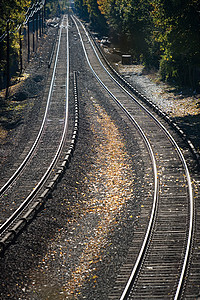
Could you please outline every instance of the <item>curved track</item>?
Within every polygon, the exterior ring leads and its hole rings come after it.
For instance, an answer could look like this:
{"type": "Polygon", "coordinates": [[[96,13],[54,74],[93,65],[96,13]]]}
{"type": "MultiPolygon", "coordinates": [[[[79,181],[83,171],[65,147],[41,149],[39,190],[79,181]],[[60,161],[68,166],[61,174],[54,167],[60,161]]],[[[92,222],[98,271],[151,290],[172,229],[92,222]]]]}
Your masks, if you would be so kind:
{"type": "Polygon", "coordinates": [[[142,217],[135,233],[135,238],[128,254],[127,261],[122,268],[114,290],[109,296],[109,299],[178,299],[181,294],[190,256],[193,231],[193,196],[191,180],[187,165],[180,149],[172,136],[162,123],[140,102],[110,74],[106,66],[104,66],[99,57],[95,47],[83,25],[79,21],[73,17],[73,20],[76,25],[87,61],[95,77],[121,109],[126,113],[127,117],[133,121],[135,125],[142,133],[148,147],[152,149],[152,157],[156,157],[156,163],[158,167],[158,174],[153,164],[152,167],[156,175],[154,181],[154,195],[151,203],[144,203],[146,205],[141,213],[142,217]],[[157,179],[159,183],[159,191],[157,191],[157,179]]]}
{"type": "MultiPolygon", "coordinates": [[[[140,218],[134,233],[133,245],[130,247],[127,259],[121,269],[113,291],[108,295],[108,299],[179,299],[181,296],[189,263],[193,236],[193,222],[194,208],[192,186],[189,171],[183,155],[178,145],[170,133],[166,128],[167,124],[162,121],[132,94],[128,87],[122,86],[102,59],[94,43],[90,38],[88,33],[78,19],[73,16],[71,24],[73,30],[77,30],[88,65],[101,87],[110,97],[119,113],[128,124],[139,132],[142,139],[140,147],[145,148],[147,171],[153,175],[152,181],[153,185],[150,192],[151,198],[143,199],[140,218]]],[[[42,204],[37,195],[44,188],[41,198],[51,190],[59,176],[67,166],[73,150],[72,146],[65,157],[60,169],[56,172],[53,170],[59,158],[68,134],[69,65],[68,17],[64,17],[60,27],[59,36],[45,114],[38,136],[30,151],[19,168],[11,178],[0,190],[0,199],[2,206],[0,217],[0,247],[4,250],[7,243],[27,221],[32,213],[42,204]],[[54,179],[45,187],[46,181],[54,175],[54,179]]],[[[78,127],[78,112],[75,108],[75,121],[72,139],[75,141],[78,127]]]]}
{"type": "Polygon", "coordinates": [[[48,96],[45,114],[37,137],[31,149],[20,166],[9,180],[0,190],[1,211],[0,218],[0,229],[1,245],[4,245],[4,241],[15,232],[15,230],[26,222],[26,218],[24,216],[18,223],[17,221],[20,216],[25,213],[30,206],[35,207],[41,203],[38,202],[34,203],[33,201],[35,197],[44,185],[49,177],[59,158],[68,130],[68,105],[69,83],[69,55],[68,32],[68,17],[64,17],[60,26],[60,28],[54,65],[48,96]],[[15,228],[10,231],[9,232],[11,224],[15,228]]]}

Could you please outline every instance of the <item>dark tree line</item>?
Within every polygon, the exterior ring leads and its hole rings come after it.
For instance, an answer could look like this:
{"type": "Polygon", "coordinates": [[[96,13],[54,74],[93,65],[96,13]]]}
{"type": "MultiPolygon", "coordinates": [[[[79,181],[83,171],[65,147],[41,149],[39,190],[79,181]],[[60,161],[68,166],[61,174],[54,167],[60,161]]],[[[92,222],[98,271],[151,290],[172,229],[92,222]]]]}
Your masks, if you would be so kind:
{"type": "MultiPolygon", "coordinates": [[[[18,64],[17,59],[19,55],[20,49],[20,38],[21,32],[19,26],[21,24],[25,21],[25,15],[26,11],[30,5],[30,1],[22,0],[0,0],[0,9],[1,13],[0,18],[0,72],[1,76],[0,80],[1,86],[5,84],[6,80],[6,77],[9,77],[8,71],[11,68],[16,71],[18,68],[18,64]]],[[[8,82],[9,78],[7,78],[8,82]]]]}
{"type": "MultiPolygon", "coordinates": [[[[130,52],[135,60],[144,63],[146,67],[155,67],[159,69],[163,80],[173,80],[180,84],[189,86],[194,89],[199,87],[200,75],[200,0],[74,0],[76,9],[95,29],[106,33],[110,31],[114,32],[130,52]]],[[[6,59],[6,31],[11,32],[10,39],[10,51],[12,54],[11,65],[17,69],[17,59],[19,55],[20,48],[19,43],[19,33],[16,29],[18,25],[24,22],[28,8],[38,1],[35,0],[0,0],[0,65],[1,75],[5,71],[6,59]]],[[[45,0],[45,11],[47,17],[58,15],[67,7],[67,0],[45,0]]]]}
{"type": "Polygon", "coordinates": [[[200,0],[75,0],[75,7],[79,13],[90,21],[92,25],[106,29],[105,24],[121,38],[130,50],[135,60],[140,61],[148,67],[158,67],[163,80],[172,80],[180,84],[192,87],[193,89],[199,87],[200,75],[200,0]]]}
{"type": "Polygon", "coordinates": [[[67,4],[67,0],[0,0],[0,9],[1,13],[0,18],[0,88],[6,87],[6,94],[8,97],[8,87],[10,84],[10,79],[17,74],[21,73],[26,63],[29,62],[30,54],[37,51],[37,42],[43,31],[45,23],[43,19],[58,16],[66,9],[67,4]]]}

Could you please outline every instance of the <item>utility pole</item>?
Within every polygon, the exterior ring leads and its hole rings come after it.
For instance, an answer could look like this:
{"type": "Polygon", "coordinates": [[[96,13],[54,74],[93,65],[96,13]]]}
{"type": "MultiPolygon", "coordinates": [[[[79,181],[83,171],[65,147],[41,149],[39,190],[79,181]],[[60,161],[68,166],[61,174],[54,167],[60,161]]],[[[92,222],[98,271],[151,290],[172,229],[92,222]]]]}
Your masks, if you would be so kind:
{"type": "Polygon", "coordinates": [[[42,21],[41,17],[42,19],[41,8],[39,11],[39,36],[41,39],[42,33],[41,29],[42,31],[42,21]]]}
{"type": "Polygon", "coordinates": [[[44,6],[42,6],[40,13],[41,11],[41,36],[42,36],[44,32],[44,27],[43,29],[44,23],[44,19],[43,21],[44,15],[44,11],[43,13],[44,6]]]}
{"type": "Polygon", "coordinates": [[[6,85],[6,100],[8,97],[9,93],[10,77],[10,54],[9,56],[10,51],[9,34],[9,20],[7,20],[7,24],[6,28],[7,34],[7,60],[6,75],[7,80],[6,85]]]}
{"type": "Polygon", "coordinates": [[[35,20],[34,15],[33,13],[32,19],[33,25],[33,29],[32,27],[33,31],[33,52],[35,52],[35,20]]]}
{"type": "Polygon", "coordinates": [[[28,63],[30,60],[30,22],[28,18],[28,63]]]}
{"type": "Polygon", "coordinates": [[[22,38],[21,34],[22,36],[21,27],[20,25],[19,33],[19,37],[20,51],[20,74],[22,74],[23,68],[22,52],[22,38]]]}
{"type": "Polygon", "coordinates": [[[36,24],[35,23],[36,27],[36,30],[35,28],[36,34],[36,47],[35,47],[37,50],[38,38],[38,28],[39,30],[38,21],[38,10],[35,14],[35,18],[36,24]]]}

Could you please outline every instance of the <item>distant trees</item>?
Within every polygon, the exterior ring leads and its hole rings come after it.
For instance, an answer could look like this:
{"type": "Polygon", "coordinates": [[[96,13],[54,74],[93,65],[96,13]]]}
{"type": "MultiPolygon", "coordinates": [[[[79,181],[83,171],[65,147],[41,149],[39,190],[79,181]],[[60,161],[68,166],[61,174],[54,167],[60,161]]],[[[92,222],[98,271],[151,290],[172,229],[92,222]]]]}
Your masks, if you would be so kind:
{"type": "Polygon", "coordinates": [[[140,60],[147,66],[155,66],[160,69],[160,73],[163,80],[174,80],[178,83],[191,86],[193,88],[198,87],[200,79],[200,4],[199,0],[75,0],[75,5],[79,12],[86,16],[89,14],[93,23],[101,24],[100,12],[106,21],[109,27],[119,35],[130,50],[136,61],[140,60]]]}
{"type": "MultiPolygon", "coordinates": [[[[148,67],[158,67],[163,80],[174,80],[183,85],[188,85],[194,89],[199,87],[200,75],[200,0],[74,0],[76,9],[85,19],[89,21],[95,30],[99,30],[106,34],[108,28],[112,29],[122,42],[122,45],[132,53],[134,59],[143,63],[148,67]]],[[[22,24],[25,19],[25,14],[27,10],[37,0],[0,0],[0,64],[1,76],[0,81],[4,80],[4,76],[6,61],[7,41],[6,36],[8,29],[11,36],[9,48],[12,53],[12,57],[19,55],[19,33],[15,30],[19,24],[22,24]]],[[[49,16],[59,15],[67,5],[67,0],[45,0],[46,14],[49,16]]]]}
{"type": "Polygon", "coordinates": [[[73,3],[75,3],[75,7],[79,12],[86,20],[90,21],[92,27],[97,30],[97,29],[100,31],[107,31],[107,27],[106,22],[104,15],[101,11],[99,6],[96,0],[77,0],[73,3]]]}
{"type": "MultiPolygon", "coordinates": [[[[7,33],[7,29],[9,28],[9,31],[13,33],[11,34],[17,35],[16,31],[17,25],[21,24],[24,22],[25,18],[25,13],[27,9],[30,5],[31,1],[23,0],[1,0],[0,3],[0,9],[1,13],[0,18],[0,41],[1,41],[5,40],[4,35],[8,34],[7,33]]],[[[16,46],[17,48],[15,39],[12,39],[11,43],[11,47],[15,48],[16,46]]],[[[1,48],[2,47],[4,45],[0,44],[1,48]]]]}
{"type": "Polygon", "coordinates": [[[0,18],[0,75],[1,75],[0,79],[0,83],[2,86],[5,85],[6,79],[7,77],[7,85],[9,84],[10,70],[9,70],[11,66],[13,70],[17,70],[18,66],[16,58],[19,54],[20,50],[20,43],[19,41],[21,37],[21,32],[19,29],[19,25],[23,23],[25,19],[25,13],[31,2],[26,0],[0,0],[0,9],[1,13],[0,18]]]}
{"type": "Polygon", "coordinates": [[[11,19],[14,21],[19,22],[19,23],[23,21],[25,10],[30,4],[32,2],[28,0],[1,0],[0,5],[1,14],[0,19],[1,31],[2,29],[2,25],[5,25],[5,21],[10,18],[11,19]]]}
{"type": "Polygon", "coordinates": [[[153,8],[152,15],[154,27],[154,39],[159,43],[160,49],[160,70],[163,79],[174,79],[182,84],[189,85],[194,88],[197,86],[200,79],[200,2],[197,0],[154,0],[152,2],[153,8]]]}
{"type": "Polygon", "coordinates": [[[75,4],[75,8],[81,15],[84,19],[89,20],[89,13],[87,8],[87,4],[86,4],[85,0],[77,0],[73,3],[75,4]]]}
{"type": "Polygon", "coordinates": [[[47,17],[54,17],[60,15],[63,11],[67,9],[67,0],[4,0],[0,0],[0,9],[1,13],[0,18],[0,88],[4,88],[6,85],[6,96],[8,93],[8,87],[10,83],[10,78],[18,72],[22,72],[23,66],[23,61],[29,61],[30,51],[35,52],[37,47],[36,42],[38,42],[38,37],[41,36],[41,30],[43,33],[44,25],[44,14],[47,17]],[[22,53],[28,52],[28,55],[22,59],[22,53]]]}

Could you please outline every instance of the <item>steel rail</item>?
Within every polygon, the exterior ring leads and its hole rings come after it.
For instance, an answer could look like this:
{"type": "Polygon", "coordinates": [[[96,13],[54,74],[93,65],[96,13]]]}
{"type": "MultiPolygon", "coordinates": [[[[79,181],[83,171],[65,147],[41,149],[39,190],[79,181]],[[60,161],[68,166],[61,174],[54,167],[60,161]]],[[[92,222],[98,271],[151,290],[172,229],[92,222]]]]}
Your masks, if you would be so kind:
{"type": "MultiPolygon", "coordinates": [[[[33,190],[14,213],[4,222],[0,228],[0,234],[2,234],[15,220],[18,216],[30,203],[30,202],[44,183],[48,177],[53,167],[57,161],[61,152],[64,142],[68,125],[68,109],[69,87],[69,50],[68,29],[68,16],[67,19],[67,26],[65,27],[67,32],[67,63],[66,61],[67,67],[66,88],[65,92],[66,92],[65,120],[63,132],[60,143],[57,149],[56,153],[47,170],[33,190]]],[[[55,59],[54,69],[51,82],[50,89],[48,97],[48,105],[49,105],[50,100],[52,92],[53,84],[54,83],[56,67],[57,63],[60,44],[62,30],[64,27],[62,24],[60,27],[59,41],[57,49],[56,60],[55,59]]],[[[37,143],[40,137],[44,126],[45,120],[47,113],[48,107],[47,108],[45,114],[45,119],[44,117],[42,127],[40,130],[40,134],[38,136],[37,141],[37,143]]],[[[29,151],[28,158],[26,158],[26,162],[27,162],[36,146],[36,141],[33,148],[32,146],[32,148],[31,154],[29,151]]],[[[13,178],[12,181],[14,180],[13,178]]]]}
{"type": "Polygon", "coordinates": [[[158,174],[155,156],[151,147],[150,143],[141,127],[133,117],[119,101],[115,96],[107,87],[101,80],[95,72],[90,63],[83,41],[81,34],[76,22],[72,17],[73,20],[77,28],[80,38],[82,45],[86,58],[87,61],[90,68],[97,79],[104,88],[124,112],[132,122],[138,130],[144,141],[146,145],[150,155],[152,162],[154,178],[154,194],[152,208],[150,217],[148,225],[142,245],[136,262],[132,271],[128,282],[124,291],[124,294],[127,294],[138,270],[140,266],[142,257],[143,257],[150,237],[151,236],[151,232],[155,217],[158,201],[159,184],[158,179],[158,174]]]}
{"type": "Polygon", "coordinates": [[[43,131],[46,118],[49,107],[51,97],[55,78],[55,74],[56,70],[58,57],[60,46],[61,36],[62,30],[60,30],[58,43],[57,48],[55,61],[53,71],[50,87],[49,91],[48,96],[45,113],[44,114],[42,123],[38,134],[32,147],[26,157],[23,161],[22,163],[15,172],[5,184],[1,187],[0,192],[0,197],[4,191],[7,189],[16,178],[23,169],[27,163],[32,154],[36,147],[39,141],[43,131]]]}
{"type": "MultiPolygon", "coordinates": [[[[185,170],[188,186],[189,200],[189,208],[190,206],[189,213],[190,213],[189,220],[188,236],[186,249],[182,268],[177,287],[175,295],[173,300],[178,300],[181,292],[184,281],[184,279],[187,269],[191,247],[192,242],[192,238],[194,227],[193,221],[194,217],[194,202],[193,197],[192,184],[188,167],[185,159],[182,152],[177,143],[170,133],[158,119],[141,103],[125,88],[115,79],[105,67],[102,62],[90,38],[88,33],[82,23],[75,17],[76,19],[81,25],[84,30],[87,37],[95,53],[95,54],[101,65],[107,73],[117,84],[122,90],[130,96],[133,101],[137,103],[159,126],[165,133],[168,137],[168,138],[176,149],[183,166],[185,170]]],[[[127,296],[127,292],[132,284],[132,280],[131,279],[129,279],[120,300],[125,300],[127,296]]],[[[135,276],[136,272],[138,268],[134,267],[130,277],[133,279],[135,276]]],[[[142,259],[142,255],[138,254],[138,260],[142,259]]],[[[84,50],[84,51],[86,55],[86,50],[84,50]]]]}

